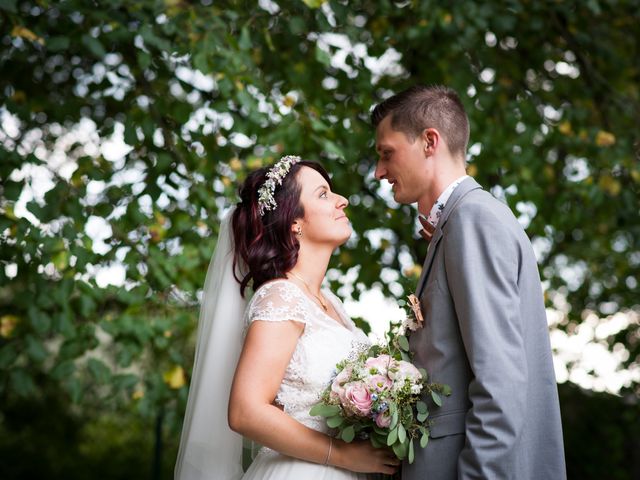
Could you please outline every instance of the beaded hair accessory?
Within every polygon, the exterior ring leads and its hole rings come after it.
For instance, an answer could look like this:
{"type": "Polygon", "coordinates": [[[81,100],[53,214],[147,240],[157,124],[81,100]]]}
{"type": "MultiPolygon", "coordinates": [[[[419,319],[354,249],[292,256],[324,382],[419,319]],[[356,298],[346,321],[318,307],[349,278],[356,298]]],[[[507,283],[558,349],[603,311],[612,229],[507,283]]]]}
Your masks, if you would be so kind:
{"type": "Polygon", "coordinates": [[[271,211],[277,209],[277,203],[275,202],[274,195],[276,187],[281,185],[284,179],[293,165],[301,161],[300,156],[286,155],[281,158],[266,174],[267,179],[263,185],[258,189],[258,207],[260,216],[264,216],[267,211],[271,211]]]}

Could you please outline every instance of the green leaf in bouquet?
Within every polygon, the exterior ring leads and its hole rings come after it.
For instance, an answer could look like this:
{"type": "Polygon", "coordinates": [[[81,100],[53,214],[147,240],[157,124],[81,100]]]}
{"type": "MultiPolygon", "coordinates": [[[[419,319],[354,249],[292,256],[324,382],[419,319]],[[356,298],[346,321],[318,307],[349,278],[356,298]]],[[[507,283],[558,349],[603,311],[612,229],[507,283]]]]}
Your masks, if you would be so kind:
{"type": "Polygon", "coordinates": [[[309,412],[309,416],[315,416],[332,417],[338,415],[340,411],[340,407],[333,405],[328,405],[320,403],[313,406],[309,412]]]}
{"type": "Polygon", "coordinates": [[[428,413],[428,408],[425,402],[422,401],[418,401],[416,404],[416,408],[419,413],[428,413]]]}
{"type": "Polygon", "coordinates": [[[400,354],[402,360],[407,362],[411,362],[411,358],[409,354],[403,351],[401,351],[400,354]]]}
{"type": "Polygon", "coordinates": [[[435,404],[440,407],[442,405],[442,401],[440,396],[434,391],[431,391],[431,396],[435,404]]]}
{"type": "Polygon", "coordinates": [[[392,446],[398,439],[398,429],[396,428],[392,428],[394,429],[391,429],[387,437],[387,446],[392,446]]]}
{"type": "Polygon", "coordinates": [[[418,413],[417,418],[418,421],[420,422],[424,422],[428,417],[429,413],[427,412],[423,413],[418,413]]]}
{"type": "Polygon", "coordinates": [[[452,390],[450,386],[446,384],[443,384],[442,387],[441,391],[443,395],[448,396],[450,396],[452,392],[452,390]]]}
{"type": "Polygon", "coordinates": [[[407,437],[406,433],[406,429],[404,428],[403,424],[400,423],[398,426],[398,440],[402,443],[404,443],[407,437]]]}
{"type": "Polygon", "coordinates": [[[412,464],[415,458],[414,447],[413,440],[409,440],[408,458],[408,462],[411,464],[412,464]]]}
{"type": "Polygon", "coordinates": [[[395,454],[398,458],[402,460],[406,458],[408,449],[408,441],[403,442],[405,443],[396,442],[393,446],[392,448],[395,454]]]}
{"type": "Polygon", "coordinates": [[[381,448],[386,446],[386,437],[380,438],[378,434],[373,433],[370,437],[371,444],[372,444],[374,448],[381,448]]]}
{"type": "Polygon", "coordinates": [[[355,430],[353,425],[351,425],[342,430],[341,435],[342,440],[343,440],[348,443],[352,442],[355,437],[355,430]]]}
{"type": "Polygon", "coordinates": [[[331,428],[336,428],[340,426],[344,422],[344,418],[339,415],[338,415],[331,417],[327,418],[327,422],[326,420],[327,425],[331,428]]]}
{"type": "Polygon", "coordinates": [[[399,419],[399,415],[396,407],[392,404],[390,408],[391,412],[392,410],[391,417],[391,422],[389,426],[390,429],[394,429],[397,425],[399,419]]]}
{"type": "Polygon", "coordinates": [[[398,342],[398,344],[403,351],[408,352],[410,351],[409,341],[408,341],[407,337],[403,335],[399,335],[397,338],[398,342]]]}
{"type": "Polygon", "coordinates": [[[423,448],[425,448],[428,443],[429,439],[429,434],[428,430],[424,429],[423,428],[423,433],[420,440],[420,446],[423,448]]]}
{"type": "Polygon", "coordinates": [[[367,357],[369,357],[373,358],[379,356],[381,352],[381,347],[378,345],[372,345],[369,349],[368,354],[367,352],[367,357]]]}
{"type": "Polygon", "coordinates": [[[400,422],[401,421],[404,425],[410,425],[412,424],[414,420],[413,409],[410,405],[405,405],[402,409],[400,422]]]}
{"type": "Polygon", "coordinates": [[[386,437],[388,433],[387,429],[379,427],[378,426],[374,424],[373,427],[373,431],[386,439],[386,437]]]}
{"type": "Polygon", "coordinates": [[[424,381],[427,381],[428,377],[428,375],[425,369],[424,368],[420,368],[418,369],[421,374],[424,381]]]}

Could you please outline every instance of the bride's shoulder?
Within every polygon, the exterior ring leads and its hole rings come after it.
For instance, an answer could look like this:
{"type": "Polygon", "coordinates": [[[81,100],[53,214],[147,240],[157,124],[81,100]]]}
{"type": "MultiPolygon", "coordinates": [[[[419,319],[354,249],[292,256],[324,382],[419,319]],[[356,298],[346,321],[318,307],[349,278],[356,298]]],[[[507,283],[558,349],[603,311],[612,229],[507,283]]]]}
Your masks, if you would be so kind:
{"type": "Polygon", "coordinates": [[[301,293],[299,287],[287,279],[275,279],[264,283],[255,291],[252,299],[252,303],[261,303],[265,301],[290,302],[301,298],[301,293]]]}
{"type": "Polygon", "coordinates": [[[300,290],[296,284],[285,278],[276,278],[260,285],[253,295],[254,297],[263,297],[271,295],[280,295],[289,293],[292,294],[296,293],[300,290]]]}
{"type": "Polygon", "coordinates": [[[255,291],[247,310],[247,320],[250,321],[257,319],[264,320],[294,320],[305,323],[309,315],[308,309],[303,295],[297,286],[291,282],[285,279],[277,279],[268,282],[262,285],[255,291]]]}

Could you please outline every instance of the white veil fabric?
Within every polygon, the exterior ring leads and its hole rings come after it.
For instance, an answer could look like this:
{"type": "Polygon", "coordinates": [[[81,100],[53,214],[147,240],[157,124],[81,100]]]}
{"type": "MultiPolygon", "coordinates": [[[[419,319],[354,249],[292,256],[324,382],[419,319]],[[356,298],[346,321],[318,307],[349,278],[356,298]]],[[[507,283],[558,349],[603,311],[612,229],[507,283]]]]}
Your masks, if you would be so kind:
{"type": "Polygon", "coordinates": [[[194,365],[174,476],[174,480],[237,480],[243,476],[242,461],[243,438],[228,427],[227,418],[228,403],[231,385],[242,346],[243,316],[247,302],[240,294],[239,284],[233,275],[233,242],[231,224],[233,209],[223,218],[216,248],[207,272],[199,318],[194,365]]]}

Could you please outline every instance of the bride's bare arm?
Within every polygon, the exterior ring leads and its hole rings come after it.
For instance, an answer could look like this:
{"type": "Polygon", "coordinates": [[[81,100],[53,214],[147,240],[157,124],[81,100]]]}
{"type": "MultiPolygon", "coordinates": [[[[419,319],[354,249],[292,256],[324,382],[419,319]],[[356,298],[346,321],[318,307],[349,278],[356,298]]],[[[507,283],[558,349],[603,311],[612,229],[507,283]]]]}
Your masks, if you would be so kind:
{"type": "MultiPolygon", "coordinates": [[[[283,454],[316,463],[325,464],[329,450],[330,440],[328,436],[305,426],[292,418],[274,405],[275,397],[298,340],[304,328],[303,323],[292,321],[269,322],[265,321],[254,321],[249,328],[235,374],[229,401],[228,420],[231,429],[257,442],[283,454]]],[[[394,473],[398,462],[388,450],[372,448],[368,440],[349,444],[334,438],[328,464],[359,472],[394,473]]]]}

